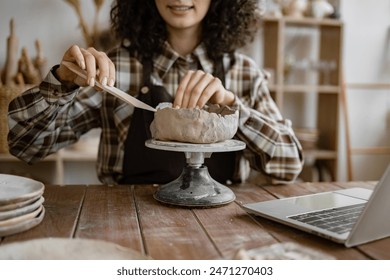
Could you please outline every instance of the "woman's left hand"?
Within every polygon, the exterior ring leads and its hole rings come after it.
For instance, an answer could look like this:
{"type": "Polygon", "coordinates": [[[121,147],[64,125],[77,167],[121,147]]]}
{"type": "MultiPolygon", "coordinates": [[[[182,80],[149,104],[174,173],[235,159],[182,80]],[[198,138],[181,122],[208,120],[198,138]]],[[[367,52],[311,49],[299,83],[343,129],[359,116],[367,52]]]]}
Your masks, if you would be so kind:
{"type": "Polygon", "coordinates": [[[208,73],[206,73],[200,70],[195,71],[189,71],[183,78],[180,83],[176,93],[173,108],[193,108],[197,107],[202,108],[208,101],[215,104],[226,105],[232,105],[235,98],[233,93],[225,89],[222,83],[219,79],[208,73]]]}

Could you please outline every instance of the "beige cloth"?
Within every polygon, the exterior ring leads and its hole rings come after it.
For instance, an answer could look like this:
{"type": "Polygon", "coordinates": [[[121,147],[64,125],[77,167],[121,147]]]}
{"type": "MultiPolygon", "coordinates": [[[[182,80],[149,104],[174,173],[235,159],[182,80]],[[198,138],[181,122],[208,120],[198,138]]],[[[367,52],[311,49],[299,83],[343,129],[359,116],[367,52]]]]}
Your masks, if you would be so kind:
{"type": "Polygon", "coordinates": [[[241,260],[312,260],[329,260],[334,259],[334,257],[325,253],[311,249],[293,242],[288,242],[284,243],[280,243],[274,244],[267,246],[246,250],[241,248],[235,255],[234,259],[241,260]]]}
{"type": "Polygon", "coordinates": [[[101,240],[85,239],[46,238],[42,238],[21,242],[16,242],[0,246],[0,259],[7,260],[77,260],[143,260],[150,259],[149,257],[141,253],[130,248],[124,247],[117,244],[101,240]]]}

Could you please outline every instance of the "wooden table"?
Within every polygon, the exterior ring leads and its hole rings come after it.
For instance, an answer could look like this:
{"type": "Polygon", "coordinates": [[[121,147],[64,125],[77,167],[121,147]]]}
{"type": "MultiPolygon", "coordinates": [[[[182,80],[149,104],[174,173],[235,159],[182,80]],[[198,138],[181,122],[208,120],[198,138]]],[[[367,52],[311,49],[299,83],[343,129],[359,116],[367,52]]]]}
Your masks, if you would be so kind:
{"type": "Polygon", "coordinates": [[[37,238],[54,237],[99,239],[113,242],[147,254],[154,259],[232,259],[239,249],[250,249],[285,242],[293,242],[332,256],[337,259],[390,259],[390,238],[384,239],[353,248],[348,249],[343,246],[265,219],[246,214],[240,204],[331,190],[359,186],[373,189],[374,182],[351,182],[349,183],[300,183],[288,185],[259,186],[247,183],[230,186],[237,196],[236,201],[222,207],[203,209],[192,209],[167,206],[159,203],[152,196],[157,187],[151,185],[123,186],[75,185],[67,186],[47,185],[44,193],[46,213],[42,223],[29,231],[3,238],[0,245],[37,238]]]}

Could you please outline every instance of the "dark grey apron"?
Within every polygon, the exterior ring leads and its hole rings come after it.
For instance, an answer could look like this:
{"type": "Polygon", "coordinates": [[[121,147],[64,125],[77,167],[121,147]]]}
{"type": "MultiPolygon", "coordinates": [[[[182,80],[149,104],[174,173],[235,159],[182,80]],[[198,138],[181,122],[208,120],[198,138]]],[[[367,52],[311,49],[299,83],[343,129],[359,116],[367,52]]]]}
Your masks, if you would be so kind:
{"type": "MultiPolygon", "coordinates": [[[[175,152],[152,149],[145,146],[145,141],[151,138],[150,125],[154,117],[154,113],[146,110],[135,108],[134,112],[132,116],[131,123],[125,143],[125,150],[123,162],[123,178],[120,183],[125,184],[162,184],[167,183],[179,177],[185,165],[185,156],[183,152],[175,152]]],[[[172,96],[168,94],[164,87],[153,85],[150,77],[153,69],[153,62],[149,60],[143,64],[143,86],[141,91],[138,96],[138,99],[154,107],[163,102],[173,102],[172,96]]],[[[211,158],[205,160],[205,165],[208,167],[211,177],[222,183],[232,179],[235,166],[235,160],[236,156],[235,152],[212,153],[211,158]]],[[[224,83],[225,79],[224,70],[221,62],[216,65],[215,75],[224,83]]]]}

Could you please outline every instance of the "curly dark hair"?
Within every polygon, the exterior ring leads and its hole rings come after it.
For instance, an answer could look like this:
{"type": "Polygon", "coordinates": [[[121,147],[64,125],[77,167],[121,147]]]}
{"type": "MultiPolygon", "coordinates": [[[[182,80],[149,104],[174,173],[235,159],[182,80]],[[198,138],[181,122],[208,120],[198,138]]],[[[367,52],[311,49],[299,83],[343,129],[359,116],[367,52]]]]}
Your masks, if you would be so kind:
{"type": "MultiPolygon", "coordinates": [[[[257,0],[211,0],[210,8],[203,21],[203,29],[202,40],[206,47],[209,58],[215,61],[221,57],[224,53],[232,53],[236,50],[252,40],[259,20],[259,14],[257,11],[257,0]]],[[[110,13],[112,27],[115,32],[117,37],[121,40],[127,39],[132,43],[128,48],[131,54],[138,57],[150,57],[159,52],[163,44],[167,38],[167,32],[165,23],[163,19],[160,15],[155,4],[155,0],[115,0],[110,13]]]]}

